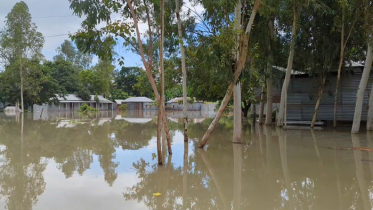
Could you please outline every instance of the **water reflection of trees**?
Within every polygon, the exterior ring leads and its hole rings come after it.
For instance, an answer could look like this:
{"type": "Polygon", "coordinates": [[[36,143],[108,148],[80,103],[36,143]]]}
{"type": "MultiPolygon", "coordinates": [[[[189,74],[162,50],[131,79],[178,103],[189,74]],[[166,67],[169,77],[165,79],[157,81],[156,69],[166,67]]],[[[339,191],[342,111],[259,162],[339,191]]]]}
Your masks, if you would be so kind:
{"type": "Polygon", "coordinates": [[[83,175],[86,170],[90,168],[96,155],[104,174],[104,178],[107,183],[112,186],[118,175],[116,171],[119,163],[115,161],[117,148],[133,150],[148,146],[152,136],[156,131],[156,127],[149,125],[135,125],[122,121],[117,121],[97,126],[97,121],[84,122],[70,122],[77,124],[71,128],[56,128],[57,123],[53,122],[33,121],[26,119],[22,130],[21,122],[11,121],[1,124],[0,129],[1,136],[0,141],[0,192],[1,196],[6,198],[6,208],[11,210],[16,209],[32,209],[32,205],[37,202],[37,197],[44,192],[46,184],[42,174],[47,165],[48,159],[53,159],[56,163],[58,169],[62,171],[67,178],[71,177],[75,173],[83,175]]]}
{"type": "MultiPolygon", "coordinates": [[[[372,154],[359,151],[331,151],[327,146],[340,147],[334,140],[342,137],[331,133],[322,133],[306,131],[293,131],[275,130],[270,127],[245,127],[244,139],[246,144],[233,146],[230,141],[232,133],[229,126],[231,121],[227,118],[223,120],[214,136],[215,140],[211,142],[206,152],[195,148],[185,154],[182,166],[175,164],[170,157],[166,158],[165,165],[161,167],[154,163],[141,158],[133,163],[139,182],[125,190],[124,195],[125,199],[144,203],[150,209],[307,209],[346,209],[369,209],[371,205],[370,196],[373,188],[368,181],[363,159],[369,159],[372,154]],[[156,192],[161,192],[161,196],[152,196],[156,192]]],[[[124,121],[115,121],[98,126],[96,121],[77,124],[73,127],[56,129],[56,123],[26,120],[22,135],[21,123],[10,121],[0,124],[0,194],[6,198],[6,209],[30,209],[44,191],[46,184],[42,175],[46,168],[48,159],[52,159],[57,163],[57,167],[68,178],[75,174],[82,175],[90,168],[95,156],[104,172],[104,178],[110,187],[118,177],[117,171],[116,150],[120,149],[127,150],[136,150],[147,146],[156,133],[156,125],[151,122],[144,124],[134,124],[124,121]]],[[[190,139],[195,140],[202,136],[209,123],[209,119],[189,126],[190,139]]],[[[366,136],[353,136],[349,146],[364,147],[366,136]]],[[[172,132],[183,131],[182,124],[170,122],[172,132]]],[[[373,141],[368,135],[367,144],[371,146],[373,141]]],[[[371,162],[366,162],[373,169],[371,162]]]]}
{"type": "MultiPolygon", "coordinates": [[[[128,200],[134,200],[146,204],[149,209],[271,209],[369,209],[371,205],[368,195],[372,188],[365,180],[365,172],[362,160],[364,157],[361,151],[337,151],[337,157],[327,146],[333,143],[332,133],[312,133],[308,131],[294,131],[274,130],[270,127],[253,128],[252,135],[243,137],[249,142],[245,145],[232,145],[221,140],[210,145],[206,151],[195,148],[194,154],[187,156],[183,166],[177,167],[169,163],[163,168],[142,159],[133,165],[141,182],[125,190],[124,197],[128,200]],[[353,157],[349,161],[337,163],[344,157],[353,157]],[[158,197],[152,195],[155,191],[163,194],[158,197]],[[342,163],[349,166],[341,167],[342,163]],[[349,152],[348,156],[342,152],[349,152]]],[[[353,138],[350,146],[360,146],[359,139],[353,138]]],[[[229,137],[231,133],[221,134],[223,139],[229,137]]]]}

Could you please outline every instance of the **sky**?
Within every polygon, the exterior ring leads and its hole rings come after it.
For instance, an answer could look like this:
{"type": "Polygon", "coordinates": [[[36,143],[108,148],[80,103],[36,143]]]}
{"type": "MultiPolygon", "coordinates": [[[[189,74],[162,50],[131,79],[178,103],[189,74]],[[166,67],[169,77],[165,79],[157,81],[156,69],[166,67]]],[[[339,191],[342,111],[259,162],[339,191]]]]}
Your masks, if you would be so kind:
{"type": "MultiPolygon", "coordinates": [[[[73,11],[69,7],[70,5],[68,0],[23,0],[28,5],[32,20],[36,25],[39,31],[44,35],[45,39],[43,54],[47,60],[52,60],[56,53],[56,48],[62,44],[65,39],[69,39],[68,34],[74,33],[78,30],[83,19],[73,15],[73,11]]],[[[143,67],[143,65],[140,56],[131,52],[130,50],[122,48],[121,46],[116,46],[115,49],[119,55],[125,57],[124,64],[126,66],[134,66],[143,67]]],[[[0,0],[1,4],[0,9],[0,30],[2,30],[5,25],[4,21],[6,16],[11,10],[14,5],[20,1],[14,0],[0,0]]],[[[196,11],[201,14],[204,8],[197,6],[196,11]]],[[[143,24],[140,25],[140,30],[147,27],[143,24]]],[[[97,62],[97,57],[94,57],[93,64],[97,62]]],[[[187,6],[191,7],[187,0],[187,6]]]]}

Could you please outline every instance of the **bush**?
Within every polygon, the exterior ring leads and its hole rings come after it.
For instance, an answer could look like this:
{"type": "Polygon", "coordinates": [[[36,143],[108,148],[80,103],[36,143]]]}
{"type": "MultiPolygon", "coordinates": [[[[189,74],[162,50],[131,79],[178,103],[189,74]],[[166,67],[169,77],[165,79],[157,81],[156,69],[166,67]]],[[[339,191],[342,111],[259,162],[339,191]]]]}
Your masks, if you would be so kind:
{"type": "Polygon", "coordinates": [[[126,104],[121,104],[119,108],[121,111],[127,111],[128,109],[128,105],[126,104]]]}
{"type": "Polygon", "coordinates": [[[98,110],[89,106],[88,104],[84,103],[79,107],[79,112],[87,113],[88,112],[97,112],[98,110]]]}
{"type": "MultiPolygon", "coordinates": [[[[187,101],[188,104],[194,104],[194,100],[190,98],[188,98],[187,101]]],[[[178,104],[181,105],[183,104],[183,99],[179,99],[181,100],[178,100],[178,104]]]]}
{"type": "Polygon", "coordinates": [[[85,101],[87,101],[91,100],[90,92],[87,87],[82,86],[80,87],[79,88],[79,89],[76,94],[78,97],[85,101]]]}

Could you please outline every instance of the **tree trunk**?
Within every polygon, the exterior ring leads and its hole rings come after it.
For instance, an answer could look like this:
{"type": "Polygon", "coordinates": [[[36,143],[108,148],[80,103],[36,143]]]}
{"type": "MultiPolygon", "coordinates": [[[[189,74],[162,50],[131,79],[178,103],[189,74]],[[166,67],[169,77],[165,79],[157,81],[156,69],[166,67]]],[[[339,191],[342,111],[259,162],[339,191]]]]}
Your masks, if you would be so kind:
{"type": "Polygon", "coordinates": [[[356,100],[355,112],[353,122],[351,133],[358,133],[359,131],[361,118],[362,108],[363,104],[364,94],[368,81],[371,68],[372,64],[373,56],[372,47],[370,43],[368,43],[367,55],[366,57],[365,66],[362,75],[361,79],[357,93],[356,100]]]}
{"type": "Polygon", "coordinates": [[[272,116],[273,96],[273,91],[272,78],[268,78],[267,83],[267,103],[266,112],[265,125],[272,125],[272,116]]]}
{"type": "MultiPolygon", "coordinates": [[[[160,67],[161,91],[159,103],[158,118],[158,123],[157,144],[158,150],[160,150],[160,145],[161,139],[162,129],[163,113],[165,113],[164,100],[164,47],[163,49],[164,41],[164,0],[161,0],[161,28],[160,47],[160,67]]],[[[160,166],[162,163],[162,157],[158,156],[159,164],[160,166]]]]}
{"type": "Polygon", "coordinates": [[[183,114],[184,132],[184,141],[188,141],[188,123],[187,110],[188,106],[187,93],[187,82],[186,65],[185,52],[183,44],[182,28],[180,14],[180,9],[179,0],[175,0],[176,6],[176,13],[178,25],[178,30],[179,42],[181,54],[181,58],[182,66],[181,65],[183,82],[182,84],[183,86],[183,114]]]}
{"type": "Polygon", "coordinates": [[[265,92],[265,87],[262,87],[261,98],[260,104],[259,117],[259,123],[261,126],[264,122],[264,108],[266,95],[265,92]]]}
{"type": "Polygon", "coordinates": [[[314,128],[314,125],[317,117],[318,111],[321,101],[324,91],[325,87],[326,75],[323,75],[322,78],[322,83],[320,87],[319,88],[319,93],[317,101],[315,107],[315,109],[311,124],[311,128],[314,128]]]}
{"type": "Polygon", "coordinates": [[[297,27],[297,23],[298,13],[294,5],[293,25],[292,28],[292,32],[290,50],[287,66],[285,79],[282,88],[281,94],[280,107],[277,122],[277,126],[281,127],[285,127],[286,125],[286,112],[287,96],[287,92],[290,81],[291,74],[295,50],[295,46],[297,27]]]}
{"type": "Polygon", "coordinates": [[[269,57],[268,55],[267,66],[267,71],[268,77],[266,82],[267,84],[267,101],[266,114],[265,125],[272,125],[272,115],[273,109],[272,111],[273,101],[273,84],[272,77],[273,79],[272,72],[273,55],[272,52],[272,42],[274,38],[274,21],[272,18],[270,22],[269,20],[268,28],[269,26],[269,36],[268,51],[269,57]]]}
{"type": "MultiPolygon", "coordinates": [[[[143,46],[141,39],[140,34],[137,17],[136,13],[130,0],[126,0],[131,13],[131,15],[133,19],[136,32],[139,49],[141,56],[146,72],[148,78],[151,85],[157,101],[158,101],[159,103],[161,98],[151,72],[153,67],[152,56],[153,55],[149,56],[150,61],[148,63],[145,57],[145,54],[143,46]]],[[[168,146],[168,150],[169,154],[172,154],[171,141],[171,139],[167,123],[166,113],[164,111],[161,115],[164,126],[164,129],[166,133],[166,135],[168,146]]],[[[149,35],[152,35],[149,31],[149,35]]]]}
{"type": "Polygon", "coordinates": [[[369,131],[373,130],[373,83],[372,86],[369,99],[368,110],[367,123],[366,127],[367,125],[367,130],[369,131]]]}
{"type": "Polygon", "coordinates": [[[233,143],[241,143],[242,135],[242,123],[241,112],[242,114],[241,107],[241,85],[239,81],[236,86],[234,88],[234,126],[233,139],[233,143]]]}
{"type": "Polygon", "coordinates": [[[163,164],[162,157],[163,156],[162,153],[161,136],[162,132],[162,111],[161,102],[158,107],[158,116],[157,133],[157,150],[158,164],[161,165],[163,164]]]}
{"type": "Polygon", "coordinates": [[[341,75],[341,71],[343,63],[344,57],[344,11],[343,9],[342,16],[342,21],[341,38],[341,44],[340,59],[338,69],[338,73],[337,77],[335,93],[334,106],[334,112],[333,127],[336,128],[337,118],[337,110],[338,92],[339,84],[341,75]]]}
{"type": "Polygon", "coordinates": [[[251,31],[255,17],[260,5],[261,1],[262,0],[255,0],[254,6],[248,23],[246,29],[245,34],[240,38],[244,40],[243,41],[242,49],[241,49],[238,61],[236,63],[235,71],[234,75],[234,79],[230,84],[219,108],[214,119],[210,125],[208,129],[202,138],[199,147],[203,148],[207,142],[211,134],[217,125],[232,95],[233,91],[233,89],[240,75],[242,70],[245,66],[247,58],[249,39],[251,31]]]}
{"type": "Polygon", "coordinates": [[[245,106],[242,107],[242,111],[245,118],[249,117],[248,116],[248,112],[250,108],[251,104],[250,103],[246,103],[246,101],[243,101],[243,105],[245,106]]]}
{"type": "MultiPolygon", "coordinates": [[[[242,133],[242,111],[241,106],[242,108],[241,101],[241,85],[239,81],[234,88],[233,96],[234,98],[234,122],[233,143],[241,143],[242,133]]],[[[233,52],[234,56],[235,54],[235,59],[237,60],[239,56],[239,40],[240,38],[239,33],[237,33],[240,29],[241,19],[241,9],[242,5],[240,0],[238,0],[235,7],[235,13],[234,30],[235,30],[237,34],[236,37],[236,44],[235,49],[233,52]]]]}
{"type": "Polygon", "coordinates": [[[20,87],[21,105],[21,112],[24,113],[24,102],[23,93],[24,95],[23,91],[24,93],[23,88],[24,88],[23,85],[24,87],[23,79],[23,75],[22,60],[22,55],[21,53],[20,60],[20,80],[21,82],[20,87]]]}

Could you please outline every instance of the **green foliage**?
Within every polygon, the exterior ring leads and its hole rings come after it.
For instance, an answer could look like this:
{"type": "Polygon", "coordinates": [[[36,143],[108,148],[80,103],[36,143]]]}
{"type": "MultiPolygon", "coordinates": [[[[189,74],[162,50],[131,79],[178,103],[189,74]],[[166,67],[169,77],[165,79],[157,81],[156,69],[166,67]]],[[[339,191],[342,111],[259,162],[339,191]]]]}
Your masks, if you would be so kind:
{"type": "Polygon", "coordinates": [[[44,41],[43,35],[38,31],[36,26],[33,22],[32,24],[31,15],[29,12],[29,8],[25,2],[22,1],[15,4],[10,13],[6,17],[5,23],[5,27],[3,31],[0,36],[0,56],[4,62],[8,65],[13,64],[18,60],[22,58],[37,60],[43,58],[41,51],[43,47],[44,41]]]}
{"type": "Polygon", "coordinates": [[[96,94],[94,97],[95,102],[98,103],[100,102],[98,95],[96,94]]]}
{"type": "Polygon", "coordinates": [[[88,54],[85,54],[81,52],[74,46],[72,42],[68,40],[64,40],[60,47],[57,48],[57,55],[52,58],[56,61],[65,61],[70,63],[75,67],[79,69],[88,69],[92,61],[92,55],[88,54]]]}
{"type": "Polygon", "coordinates": [[[81,86],[82,85],[88,88],[88,89],[91,94],[95,94],[95,93],[106,96],[110,94],[110,87],[112,79],[112,73],[114,69],[114,67],[111,62],[112,61],[99,61],[99,63],[91,69],[80,71],[78,75],[81,86]]]}
{"type": "Polygon", "coordinates": [[[137,82],[133,87],[135,90],[139,92],[141,96],[144,96],[149,98],[153,98],[154,96],[154,94],[145,71],[141,71],[140,75],[137,78],[137,82]]]}
{"type": "Polygon", "coordinates": [[[128,109],[128,105],[126,104],[121,104],[119,108],[120,108],[121,111],[127,111],[128,109]]]}
{"type": "MultiPolygon", "coordinates": [[[[194,100],[192,98],[188,98],[187,101],[188,104],[194,104],[194,100]]],[[[183,99],[179,99],[181,100],[178,100],[178,104],[181,105],[183,104],[183,99]]]]}
{"type": "Polygon", "coordinates": [[[56,81],[59,87],[61,92],[66,93],[73,93],[77,91],[79,86],[79,84],[78,69],[74,68],[72,64],[66,61],[61,60],[57,60],[53,62],[46,62],[44,65],[50,68],[51,73],[51,77],[56,81]]]}
{"type": "Polygon", "coordinates": [[[141,74],[144,70],[138,67],[123,67],[118,71],[114,71],[114,80],[116,84],[116,88],[132,96],[141,96],[140,91],[137,90],[132,87],[137,83],[137,79],[141,74]]]}
{"type": "MultiPolygon", "coordinates": [[[[39,104],[55,102],[57,101],[56,94],[61,94],[60,90],[56,81],[52,78],[50,69],[46,66],[42,65],[37,61],[24,60],[23,66],[25,70],[23,76],[24,84],[24,101],[25,105],[30,106],[34,104],[39,104]]],[[[18,66],[19,66],[17,61],[11,65],[7,66],[4,72],[0,73],[0,92],[2,95],[2,100],[6,101],[13,104],[20,100],[20,76],[18,66]]]]}
{"type": "Polygon", "coordinates": [[[112,89],[111,92],[111,96],[112,100],[119,99],[125,99],[129,98],[129,95],[125,92],[119,89],[112,89]]]}
{"type": "Polygon", "coordinates": [[[89,101],[91,99],[90,92],[86,86],[80,86],[76,94],[78,97],[85,101],[89,101]]]}
{"type": "Polygon", "coordinates": [[[98,112],[98,110],[89,106],[88,104],[84,103],[79,107],[79,110],[78,111],[83,113],[92,112],[98,112]]]}

